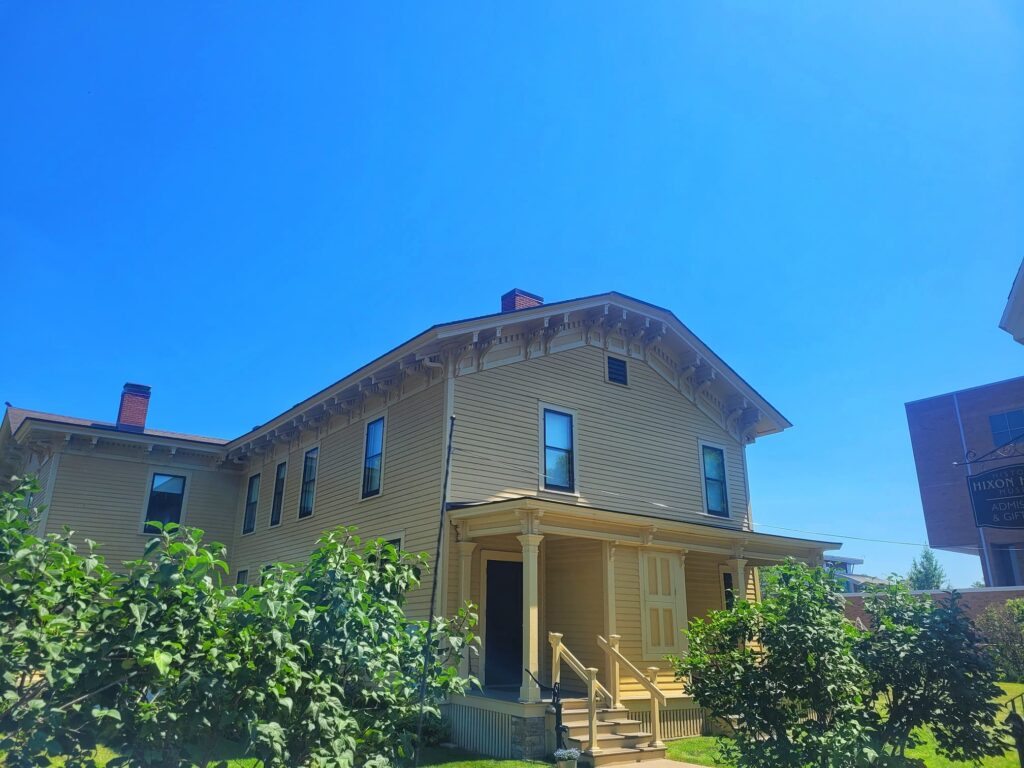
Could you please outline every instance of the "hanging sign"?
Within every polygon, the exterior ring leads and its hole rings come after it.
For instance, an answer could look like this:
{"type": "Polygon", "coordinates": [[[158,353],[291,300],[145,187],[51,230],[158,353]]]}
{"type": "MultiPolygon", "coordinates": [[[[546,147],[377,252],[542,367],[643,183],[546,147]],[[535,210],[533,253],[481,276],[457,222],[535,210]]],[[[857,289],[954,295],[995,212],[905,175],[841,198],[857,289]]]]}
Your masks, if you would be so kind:
{"type": "Polygon", "coordinates": [[[1008,528],[1015,529],[1024,528],[1024,463],[999,468],[967,477],[968,489],[975,517],[977,527],[1008,528]]]}

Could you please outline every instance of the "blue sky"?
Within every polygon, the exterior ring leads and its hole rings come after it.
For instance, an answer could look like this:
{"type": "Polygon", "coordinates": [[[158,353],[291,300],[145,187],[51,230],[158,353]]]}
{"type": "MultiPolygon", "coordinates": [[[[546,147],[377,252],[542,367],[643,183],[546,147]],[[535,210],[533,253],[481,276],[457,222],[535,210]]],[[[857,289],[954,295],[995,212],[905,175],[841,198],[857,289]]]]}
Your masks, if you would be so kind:
{"type": "MultiPolygon", "coordinates": [[[[755,521],[806,530],[915,542],[926,540],[903,407],[904,401],[1021,374],[1024,350],[996,325],[1024,247],[1024,13],[1016,2],[902,3],[403,3],[357,9],[332,3],[252,4],[4,3],[0,7],[0,257],[6,292],[0,396],[22,406],[110,419],[125,380],[152,384],[151,426],[225,436],[241,433],[433,323],[497,310],[500,293],[516,285],[554,300],[615,289],[670,308],[794,422],[796,428],[750,449],[755,521]]],[[[850,540],[846,554],[865,556],[869,572],[905,571],[916,548],[850,540]]],[[[955,585],[967,585],[981,574],[975,558],[940,553],[955,585]]]]}

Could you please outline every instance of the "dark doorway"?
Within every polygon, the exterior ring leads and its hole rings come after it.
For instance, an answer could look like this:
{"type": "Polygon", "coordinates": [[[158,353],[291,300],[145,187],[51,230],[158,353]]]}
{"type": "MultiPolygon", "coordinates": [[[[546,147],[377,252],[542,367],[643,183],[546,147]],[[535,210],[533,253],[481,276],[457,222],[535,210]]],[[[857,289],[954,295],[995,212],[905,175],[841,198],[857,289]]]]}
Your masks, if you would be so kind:
{"type": "Polygon", "coordinates": [[[522,680],[522,594],[523,566],[521,562],[497,560],[487,560],[486,589],[485,685],[489,687],[510,687],[519,688],[522,680]]]}

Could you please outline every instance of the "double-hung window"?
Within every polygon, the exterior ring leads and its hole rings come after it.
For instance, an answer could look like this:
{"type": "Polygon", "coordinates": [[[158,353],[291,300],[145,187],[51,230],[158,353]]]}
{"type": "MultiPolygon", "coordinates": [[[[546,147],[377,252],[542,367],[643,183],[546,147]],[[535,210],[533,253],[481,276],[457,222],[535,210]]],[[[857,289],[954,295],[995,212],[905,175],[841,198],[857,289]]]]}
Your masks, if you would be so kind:
{"type": "Polygon", "coordinates": [[[543,485],[544,489],[574,493],[575,488],[574,424],[572,414],[551,409],[543,408],[543,485]]]}
{"type": "Polygon", "coordinates": [[[319,448],[315,447],[306,451],[304,458],[299,504],[298,518],[305,518],[313,515],[313,510],[316,480],[319,448]]]}
{"type": "Polygon", "coordinates": [[[1000,447],[1024,439],[1024,410],[1016,410],[997,414],[990,415],[989,419],[995,447],[1000,447]]]}
{"type": "Polygon", "coordinates": [[[270,526],[278,526],[281,522],[287,462],[280,462],[277,466],[276,470],[274,490],[270,518],[270,526]]]}
{"type": "Polygon", "coordinates": [[[165,525],[171,523],[180,524],[183,507],[186,484],[186,476],[158,473],[154,473],[152,477],[145,517],[144,532],[149,533],[156,532],[156,528],[149,523],[160,523],[165,525]]]}
{"type": "Polygon", "coordinates": [[[724,450],[718,447],[707,445],[701,445],[702,466],[704,483],[705,506],[708,514],[723,517],[728,517],[728,507],[724,450]]]}
{"type": "Polygon", "coordinates": [[[247,490],[243,522],[242,533],[245,534],[251,533],[255,530],[260,484],[260,474],[258,473],[249,478],[247,490]]]}
{"type": "Polygon", "coordinates": [[[382,417],[367,424],[365,442],[362,490],[362,499],[377,495],[381,492],[382,471],[384,444],[384,418],[382,417]]]}

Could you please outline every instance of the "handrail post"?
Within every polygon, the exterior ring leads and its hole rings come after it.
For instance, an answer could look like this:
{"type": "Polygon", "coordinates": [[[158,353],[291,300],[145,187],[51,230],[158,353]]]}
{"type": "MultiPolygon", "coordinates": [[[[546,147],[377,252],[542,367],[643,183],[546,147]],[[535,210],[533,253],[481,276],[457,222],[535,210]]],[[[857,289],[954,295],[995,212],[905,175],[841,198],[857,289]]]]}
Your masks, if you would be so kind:
{"type": "Polygon", "coordinates": [[[560,683],[561,645],[563,633],[549,632],[549,641],[552,647],[552,655],[551,678],[552,686],[560,683]]]}
{"type": "Polygon", "coordinates": [[[619,663],[617,653],[618,653],[621,636],[616,634],[610,634],[608,638],[608,644],[611,650],[607,653],[609,674],[609,691],[612,697],[611,708],[621,708],[620,693],[620,680],[619,663]]]}
{"type": "MultiPolygon", "coordinates": [[[[661,728],[660,705],[658,698],[655,694],[651,693],[650,697],[651,705],[652,739],[649,746],[659,748],[664,746],[661,737],[661,728]]],[[[659,668],[655,666],[647,667],[647,678],[656,687],[659,668]]]]}
{"type": "Polygon", "coordinates": [[[589,741],[588,748],[591,754],[598,753],[600,749],[597,744],[598,724],[596,698],[597,668],[589,667],[586,670],[588,678],[588,709],[589,741]]]}

